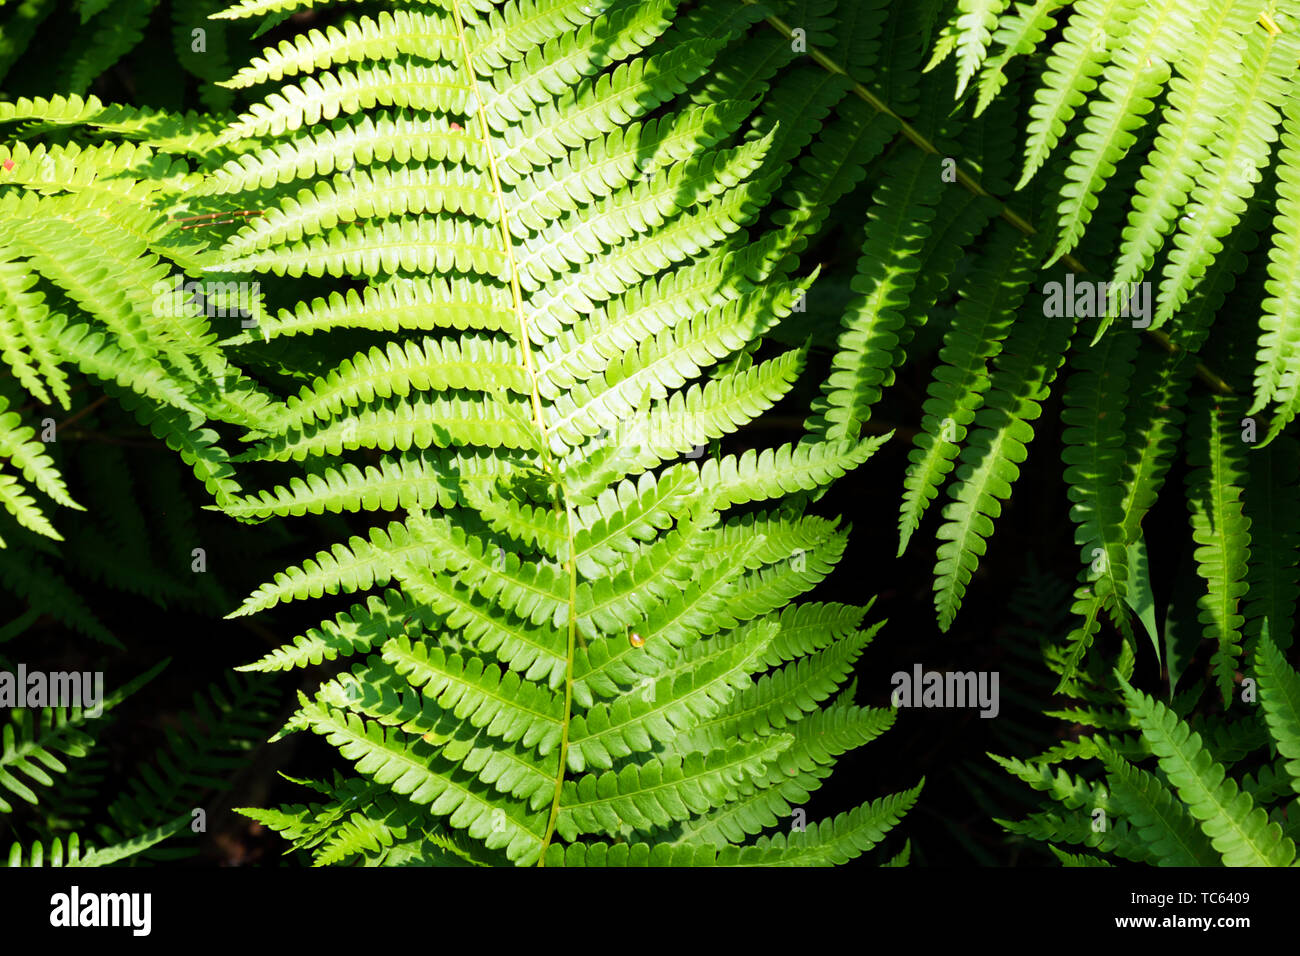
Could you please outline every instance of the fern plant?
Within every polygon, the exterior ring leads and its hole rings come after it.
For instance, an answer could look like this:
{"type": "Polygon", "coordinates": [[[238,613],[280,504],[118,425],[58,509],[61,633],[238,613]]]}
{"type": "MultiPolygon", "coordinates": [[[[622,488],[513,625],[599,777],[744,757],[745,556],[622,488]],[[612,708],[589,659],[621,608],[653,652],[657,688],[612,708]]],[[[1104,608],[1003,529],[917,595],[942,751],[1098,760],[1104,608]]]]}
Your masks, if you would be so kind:
{"type": "MultiPolygon", "coordinates": [[[[266,51],[228,83],[235,87],[290,81],[243,113],[217,140],[240,153],[211,174],[195,194],[275,203],[226,242],[214,271],[347,278],[361,286],[283,309],[227,343],[240,348],[365,329],[373,343],[307,383],[262,420],[240,462],[280,462],[281,484],[219,505],[242,520],[323,512],[405,513],[285,571],[249,596],[236,615],[253,614],[284,602],[386,587],[249,667],[270,671],[365,655],[301,702],[285,731],[314,731],[354,763],[357,776],[314,782],[325,803],[248,813],[314,853],[316,862],[503,862],[549,865],[842,863],[876,845],[915,801],[920,785],[815,824],[800,809],[840,757],[888,728],[892,710],[857,706],[842,685],[879,626],[860,628],[868,608],[790,601],[824,578],[845,549],[839,522],[806,513],[806,497],[867,459],[883,440],[831,435],[761,452],[701,454],[787,395],[804,365],[806,349],[765,352],[764,335],[797,305],[811,281],[773,271],[788,228],[747,233],[772,192],[775,131],[738,137],[752,101],[689,102],[727,38],[672,19],[675,3],[493,3],[446,0],[303,36],[266,51]]],[[[287,3],[241,3],[220,15],[235,18],[291,8],[287,3]]]]}
{"type": "MultiPolygon", "coordinates": [[[[80,30],[60,64],[40,53],[51,3],[0,9],[0,64],[13,92],[0,111],[0,300],[0,584],[28,602],[0,623],[0,642],[41,620],[113,645],[117,639],[78,592],[85,580],[169,606],[222,600],[208,579],[175,573],[194,522],[176,462],[145,475],[113,447],[80,447],[86,431],[118,437],[135,417],[194,471],[217,518],[247,523],[254,542],[313,541],[232,615],[264,631],[299,626],[279,605],[313,599],[326,619],[247,667],[272,672],[324,665],[284,730],[324,735],[355,769],[304,781],[316,802],[249,811],[316,863],[838,863],[875,845],[917,797],[909,789],[808,828],[802,811],[838,756],[884,731],[892,712],[853,704],[855,664],[875,631],[867,611],[811,595],[845,553],[847,529],[815,509],[824,492],[896,434],[910,434],[897,517],[899,559],[933,534],[933,615],[941,633],[969,625],[968,597],[1008,564],[996,529],[1025,521],[1025,473],[1061,477],[1049,562],[1076,579],[1067,627],[1051,657],[1058,692],[1086,696],[1071,712],[1131,738],[1068,744],[1130,797],[1159,783],[1196,818],[1227,792],[1214,765],[1183,757],[1194,732],[1220,766],[1265,724],[1237,720],[1242,669],[1282,673],[1299,597],[1294,278],[1298,11],[1292,1],[886,2],[882,0],[475,0],[317,5],[293,0],[78,3],[80,30]],[[201,114],[147,81],[128,107],[118,87],[163,44],[200,80],[201,114]],[[168,307],[155,285],[258,289],[243,321],[168,307]],[[1109,678],[1115,664],[1133,685],[1153,666],[1172,694],[1168,708],[1109,678]],[[157,521],[131,493],[134,478],[183,517],[157,521]],[[238,53],[245,36],[274,36],[258,57],[238,53]],[[214,56],[184,46],[200,22],[214,56]],[[1181,510],[1182,536],[1154,530],[1181,510]],[[1166,761],[1141,771],[1142,746],[1166,761]],[[789,426],[786,444],[755,437],[789,426]]],[[[1246,814],[1203,832],[1220,860],[1283,860],[1246,814]]],[[[1240,783],[1285,826],[1275,793],[1240,783]]],[[[1051,761],[1014,765],[1033,780],[1051,761]]]]}
{"type": "Polygon", "coordinates": [[[118,646],[117,638],[91,613],[62,572],[68,570],[144,591],[152,600],[213,598],[210,580],[191,574],[176,582],[176,568],[194,563],[194,540],[184,540],[189,491],[166,463],[151,468],[145,478],[160,510],[173,509],[162,537],[173,550],[170,561],[132,569],[128,562],[150,550],[141,500],[133,497],[129,468],[119,448],[85,446],[87,435],[120,446],[124,435],[159,440],[176,451],[215,501],[240,490],[214,424],[253,425],[271,400],[232,364],[217,344],[211,316],[261,309],[258,296],[233,297],[211,287],[208,302],[193,295],[209,239],[187,227],[174,203],[194,175],[180,157],[207,147],[185,122],[145,109],[106,107],[95,99],[57,98],[0,104],[0,122],[15,134],[0,150],[0,354],[10,375],[0,381],[0,485],[6,513],[0,516],[0,584],[27,599],[30,606],[103,643],[118,646]],[[88,472],[80,480],[104,509],[93,517],[132,557],[85,566],[97,549],[90,525],[71,516],[85,507],[70,494],[67,469],[88,472]],[[52,508],[58,508],[78,530],[70,545],[52,508]],[[106,131],[122,134],[123,141],[97,141],[106,131]]]}
{"type": "MultiPolygon", "coordinates": [[[[1258,641],[1247,677],[1229,714],[1193,714],[1200,686],[1166,703],[1131,686],[1123,672],[1132,666],[1131,655],[1112,680],[1081,679],[1067,694],[1079,703],[1054,715],[1084,726],[1087,732],[1030,760],[994,757],[1005,769],[1045,795],[1044,808],[1017,822],[1001,821],[1010,832],[1045,843],[1066,866],[1095,865],[1113,858],[1162,866],[1295,866],[1300,784],[1296,714],[1300,699],[1300,677],[1267,634],[1258,641]],[[1067,761],[1082,761],[1082,772],[1073,775],[1061,765],[1067,761]],[[1065,846],[1093,848],[1103,855],[1069,853],[1065,846]]],[[[1055,670],[1060,671],[1060,647],[1055,647],[1055,670]]]]}
{"type": "Polygon", "coordinates": [[[48,707],[37,710],[15,709],[0,733],[0,836],[8,842],[7,866],[104,866],[138,859],[173,860],[194,855],[196,844],[175,839],[166,848],[157,845],[187,829],[205,833],[209,798],[225,788],[224,775],[242,766],[243,756],[267,730],[270,688],[264,679],[227,677],[224,687],[212,684],[205,695],[195,694],[193,714],[182,714],[179,730],[167,729],[167,743],[151,759],[138,761],[135,772],[109,801],[102,797],[109,776],[107,751],[101,737],[112,725],[113,711],[157,676],[169,663],[165,660],[106,696],[94,715],[82,707],[48,707]]]}
{"type": "Polygon", "coordinates": [[[149,106],[176,109],[182,104],[188,82],[195,82],[195,94],[206,108],[218,112],[231,108],[233,95],[214,83],[227,75],[231,60],[243,60],[252,49],[243,37],[206,18],[222,6],[215,0],[86,0],[62,5],[50,0],[29,0],[6,5],[0,12],[0,78],[11,97],[59,94],[83,96],[116,84],[124,85],[149,106]]]}
{"type": "MultiPolygon", "coordinates": [[[[828,207],[869,190],[868,223],[848,302],[839,317],[829,372],[807,428],[830,437],[857,436],[885,411],[878,428],[920,419],[903,483],[898,554],[905,553],[937,510],[934,601],[940,631],[951,629],[1041,430],[1046,403],[1061,403],[1063,473],[1079,558],[1066,677],[1085,661],[1099,635],[1147,633],[1159,662],[1162,642],[1140,608],[1150,592],[1145,522],[1164,491],[1165,477],[1183,450],[1194,462],[1188,501],[1206,636],[1217,642],[1216,679],[1226,695],[1234,661],[1251,650],[1267,606],[1274,621],[1293,620],[1298,579],[1287,541],[1300,523],[1282,515],[1253,543],[1245,528],[1253,510],[1270,511],[1287,499],[1288,392],[1277,383],[1295,380],[1295,361],[1286,351],[1286,256],[1293,245],[1291,80],[1298,61],[1294,12],[1282,4],[1091,4],[947,5],[947,24],[878,6],[809,1],[748,5],[754,25],[714,87],[766,90],[764,123],[795,129],[783,220],[796,229],[783,269],[826,250],[812,241],[831,224],[828,207]],[[921,407],[889,397],[899,369],[935,348],[934,369],[921,407]],[[1253,316],[1260,349],[1253,373],[1235,312],[1253,316]],[[936,104],[952,81],[974,108],[949,115],[936,104]],[[763,45],[773,33],[807,49],[805,58],[763,45]],[[1012,149],[1023,140],[1027,158],[1015,189],[1012,149]],[[1155,283],[1146,316],[1132,283],[1155,283]],[[1114,278],[1097,264],[1119,250],[1114,278]],[[1076,284],[1094,297],[1060,301],[1076,284]],[[1258,385],[1253,400],[1239,396],[1253,374],[1258,385]],[[1033,225],[1056,213],[1056,234],[1033,225]],[[922,52],[933,38],[933,54],[922,72],[922,52]]],[[[1278,645],[1289,644],[1290,629],[1278,627],[1278,645]]],[[[720,22],[723,7],[705,3],[720,22]]]]}
{"type": "Polygon", "coordinates": [[[947,503],[938,517],[934,591],[939,630],[952,627],[1027,460],[1047,402],[1060,403],[1065,484],[1078,555],[1072,626],[1058,657],[1059,691],[1105,664],[1090,655],[1109,625],[1129,669],[1140,637],[1176,685],[1197,638],[1173,612],[1157,621],[1151,564],[1177,555],[1169,546],[1150,553],[1144,527],[1158,503],[1178,496],[1164,481],[1181,456],[1190,463],[1185,485],[1200,634],[1215,642],[1210,671],[1225,704],[1270,619],[1278,649],[1290,648],[1297,593],[1293,454],[1287,393],[1259,382],[1295,381],[1295,359],[1285,353],[1287,250],[1294,246],[1292,114],[1297,12],[1284,4],[1071,4],[946,4],[948,22],[931,32],[931,6],[913,18],[877,6],[790,2],[768,4],[735,63],[746,63],[765,30],[808,44],[772,82],[767,108],[794,114],[812,142],[782,198],[812,237],[828,222],[826,206],[850,195],[864,176],[872,188],[862,252],[811,431],[857,435],[880,412],[920,417],[900,507],[900,555],[905,552],[946,484],[947,503]],[[922,408],[889,400],[897,369],[937,347],[935,368],[922,408]],[[1092,307],[1049,308],[1049,290],[1094,284],[1124,285],[1122,318],[1103,290],[1092,307]],[[935,85],[956,82],[959,98],[983,68],[975,110],[943,115],[935,85]],[[1128,285],[1154,279],[1161,251],[1167,258],[1147,316],[1129,312],[1128,285]],[[1247,335],[1258,337],[1254,401],[1238,396],[1252,375],[1247,335]],[[1022,141],[1028,155],[1013,199],[1011,148],[1022,141]],[[914,65],[932,35],[935,49],[922,78],[914,65]],[[1087,269],[1119,251],[1114,277],[1087,269]],[[1034,228],[1056,212],[1057,234],[1034,228]]]}
{"type": "MultiPolygon", "coordinates": [[[[1242,640],[1257,637],[1258,624],[1241,613],[1251,559],[1241,504],[1231,499],[1246,475],[1271,471],[1263,456],[1241,456],[1260,414],[1271,409],[1260,449],[1275,441],[1295,416],[1294,308],[1287,291],[1296,271],[1288,266],[1297,229],[1291,193],[1296,168],[1294,78],[1299,56],[1297,12],[1290,4],[1202,3],[1170,0],[1154,4],[1080,3],[1067,10],[1053,2],[962,9],[950,22],[933,63],[957,50],[960,96],[978,71],[977,116],[1016,86],[1032,94],[1019,189],[1050,174],[1058,198],[1056,239],[1047,262],[1061,261],[1083,280],[1087,260],[1122,298],[1143,284],[1155,286],[1149,314],[1132,322],[1178,355],[1200,349],[1259,235],[1265,242],[1253,260],[1268,271],[1261,295],[1254,287],[1246,294],[1260,306],[1253,400],[1238,402],[1232,382],[1248,378],[1239,366],[1227,377],[1201,363],[1194,368],[1223,401],[1191,419],[1198,483],[1209,487],[1208,510],[1193,509],[1199,574],[1206,580],[1205,635],[1218,640],[1217,676],[1225,697],[1242,640]],[[1023,56],[1046,56],[1016,84],[1010,83],[1023,56]],[[1090,252],[1085,240],[1096,236],[1115,237],[1090,252]],[[1269,230],[1266,214],[1275,188],[1278,205],[1269,230]],[[1115,250],[1114,267],[1104,272],[1098,262],[1115,250]],[[1227,536],[1209,532],[1224,523],[1235,529],[1227,536]]],[[[1131,582],[1143,516],[1156,499],[1183,416],[1188,390],[1193,363],[1175,360],[1159,371],[1135,353],[1134,335],[1116,325],[1113,307],[1088,324],[1093,347],[1080,355],[1067,392],[1066,472],[1085,563],[1096,565],[1076,594],[1075,610],[1083,620],[1074,630],[1071,661],[1081,660],[1106,614],[1128,635],[1131,582]],[[1125,393],[1136,385],[1145,397],[1125,409],[1125,393]]],[[[1292,620],[1294,582],[1283,605],[1274,605],[1275,621],[1292,620]]],[[[1279,557],[1285,569],[1262,571],[1294,581],[1290,559],[1279,557]]],[[[1219,322],[1220,338],[1238,335],[1219,322]]]]}

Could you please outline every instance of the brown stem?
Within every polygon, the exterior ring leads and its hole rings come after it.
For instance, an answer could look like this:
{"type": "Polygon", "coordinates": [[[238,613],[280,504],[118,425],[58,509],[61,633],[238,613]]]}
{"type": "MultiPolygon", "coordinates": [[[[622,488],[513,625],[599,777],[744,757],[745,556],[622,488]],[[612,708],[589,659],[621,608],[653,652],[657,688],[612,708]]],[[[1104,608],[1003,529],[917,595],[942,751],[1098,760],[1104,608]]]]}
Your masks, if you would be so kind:
{"type": "Polygon", "coordinates": [[[101,396],[79,410],[63,421],[57,424],[56,429],[61,430],[75,422],[103,404],[108,400],[108,395],[101,395],[101,396]]]}

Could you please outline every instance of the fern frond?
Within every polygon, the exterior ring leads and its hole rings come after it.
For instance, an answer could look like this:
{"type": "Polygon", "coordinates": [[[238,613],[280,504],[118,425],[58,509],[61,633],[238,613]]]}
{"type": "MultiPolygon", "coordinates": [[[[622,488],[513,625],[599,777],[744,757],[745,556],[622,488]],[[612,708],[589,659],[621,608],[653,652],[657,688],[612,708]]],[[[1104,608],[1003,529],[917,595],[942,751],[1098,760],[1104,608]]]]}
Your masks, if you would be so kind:
{"type": "MultiPolygon", "coordinates": [[[[895,712],[890,710],[851,707],[842,698],[835,704],[800,721],[793,728],[794,743],[770,762],[756,778],[742,784],[742,795],[732,802],[689,819],[677,828],[676,844],[708,843],[720,849],[731,843],[739,843],[790,816],[793,806],[806,801],[830,773],[833,762],[841,754],[872,741],[892,725],[895,712]]],[[[765,736],[755,738],[755,744],[772,739],[765,736]]]]}
{"type": "Polygon", "coordinates": [[[469,773],[436,754],[431,747],[419,741],[409,745],[400,739],[399,732],[325,705],[305,703],[301,709],[308,725],[319,730],[347,759],[355,761],[359,772],[419,805],[428,805],[434,814],[447,817],[449,824],[484,842],[489,848],[503,848],[511,861],[526,864],[535,860],[541,848],[546,826],[545,815],[504,808],[480,795],[469,773]]]}
{"type": "Polygon", "coordinates": [[[526,747],[535,747],[542,757],[560,744],[563,704],[558,697],[509,671],[505,673],[478,657],[463,658],[399,637],[385,644],[383,655],[409,682],[458,717],[510,743],[519,740],[526,747]]]}
{"type": "Polygon", "coordinates": [[[1075,543],[1081,547],[1080,562],[1089,568],[1095,597],[1114,601],[1110,608],[1122,614],[1116,624],[1127,626],[1121,603],[1128,589],[1128,543],[1124,530],[1123,487],[1125,460],[1123,428],[1127,387],[1132,378],[1138,339],[1127,330],[1117,330],[1075,358],[1076,372],[1071,377],[1064,400],[1067,407],[1061,418],[1070,427],[1063,433],[1065,473],[1072,502],[1071,515],[1076,524],[1075,543]]]}
{"type": "Polygon", "coordinates": [[[618,835],[625,827],[642,834],[667,826],[688,813],[701,813],[735,799],[744,780],[758,777],[764,764],[774,759],[794,741],[786,735],[737,744],[728,749],[706,753],[694,752],[682,757],[668,757],[600,774],[589,774],[566,784],[563,808],[557,823],[557,833],[571,841],[581,834],[596,833],[618,835]]]}
{"type": "MultiPolygon", "coordinates": [[[[12,795],[31,804],[38,803],[37,794],[17,773],[22,774],[35,784],[48,787],[55,783],[50,773],[65,773],[69,768],[56,754],[74,758],[85,756],[95,739],[81,729],[84,722],[84,712],[69,712],[68,707],[42,710],[42,720],[38,722],[29,709],[14,710],[12,721],[3,727],[3,748],[0,752],[0,784],[12,795]]],[[[0,796],[0,812],[12,814],[14,807],[0,796]]]]}
{"type": "Polygon", "coordinates": [[[382,11],[374,18],[367,17],[343,22],[340,27],[329,26],[324,31],[313,30],[268,49],[264,56],[256,57],[230,79],[218,84],[231,89],[245,88],[336,64],[371,59],[393,59],[399,54],[414,54],[430,60],[446,60],[444,51],[452,49],[456,41],[454,30],[447,17],[422,11],[397,10],[392,12],[382,11]]]}
{"type": "Polygon", "coordinates": [[[742,847],[730,846],[720,851],[704,846],[657,844],[575,844],[549,851],[547,865],[611,867],[636,866],[826,866],[847,862],[875,846],[916,801],[924,781],[916,787],[872,802],[799,832],[762,837],[754,843],[742,847]]]}
{"type": "Polygon", "coordinates": [[[1135,767],[1122,757],[1104,748],[1100,748],[1101,757],[1107,768],[1111,795],[1117,812],[1126,816],[1138,835],[1147,845],[1158,866],[1197,866],[1212,865],[1217,862],[1215,851],[1204,834],[1197,829],[1196,822],[1186,808],[1176,802],[1167,785],[1150,773],[1135,767]]]}
{"type": "Polygon", "coordinates": [[[1275,644],[1283,651],[1291,646],[1293,636],[1277,622],[1293,621],[1297,601],[1300,597],[1300,571],[1297,554],[1300,549],[1300,521],[1293,482],[1300,470],[1297,466],[1297,448],[1293,440],[1284,438],[1247,457],[1248,474],[1243,492],[1244,511],[1251,528],[1249,564],[1243,614],[1247,653],[1266,626],[1271,626],[1275,644]]]}
{"type": "Polygon", "coordinates": [[[1098,96],[1089,101],[1089,113],[1083,120],[1084,130],[1074,144],[1071,164],[1065,174],[1067,182],[1060,192],[1064,199],[1058,208],[1060,237],[1048,265],[1075,248],[1096,207],[1098,193],[1137,138],[1134,130],[1149,111],[1171,74],[1170,64],[1177,56],[1179,39],[1194,29],[1197,6],[1187,0],[1160,0],[1139,6],[1137,15],[1126,25],[1123,43],[1115,50],[1103,73],[1098,96]]]}
{"type": "Polygon", "coordinates": [[[1241,599],[1246,593],[1252,528],[1241,499],[1244,483],[1242,446],[1226,430],[1225,425],[1239,418],[1235,404],[1201,401],[1193,422],[1193,441],[1189,456],[1195,469],[1188,476],[1189,505],[1193,537],[1198,546],[1195,553],[1198,575],[1207,582],[1208,592],[1198,600],[1204,636],[1218,644],[1212,661],[1216,681],[1225,702],[1231,698],[1238,658],[1242,653],[1242,629],[1245,621],[1241,599]]]}
{"type": "Polygon", "coordinates": [[[927,158],[906,157],[892,166],[877,195],[852,288],[859,295],[845,314],[831,373],[807,428],[829,440],[856,439],[880,393],[880,386],[890,381],[904,312],[916,280],[913,260],[924,246],[943,186],[938,163],[927,158]]]}
{"type": "Polygon", "coordinates": [[[112,845],[101,847],[84,846],[76,833],[68,834],[66,848],[62,838],[56,837],[46,845],[36,841],[28,848],[16,843],[11,846],[7,863],[8,867],[94,867],[107,866],[129,858],[147,850],[183,829],[191,820],[188,812],[164,824],[112,845]]]}
{"type": "Polygon", "coordinates": [[[985,58],[1001,13],[1007,6],[1010,0],[959,0],[956,22],[957,96],[961,98],[967,84],[977,71],[985,58]]]}
{"type": "Polygon", "coordinates": [[[372,528],[367,539],[356,537],[350,539],[347,547],[338,543],[328,552],[318,552],[315,558],[276,575],[274,580],[253,592],[232,616],[243,616],[273,606],[282,601],[318,597],[325,593],[337,593],[341,590],[353,591],[386,584],[408,556],[428,552],[431,543],[405,524],[394,521],[385,529],[378,527],[372,528]]]}
{"type": "Polygon", "coordinates": [[[1097,78],[1112,51],[1123,41],[1137,5],[1128,0],[1082,0],[1076,4],[1062,33],[1062,39],[1047,58],[1047,69],[1040,87],[1035,91],[1026,145],[1026,158],[1021,178],[1016,188],[1023,189],[1058,143],[1075,112],[1097,85],[1097,78]]]}
{"type": "Polygon", "coordinates": [[[1169,108],[1159,128],[1153,148],[1143,168],[1130,211],[1119,258],[1115,268],[1114,283],[1125,287],[1144,278],[1210,155],[1209,150],[1220,120],[1232,107],[1232,88],[1229,78],[1240,61],[1240,38],[1247,33],[1255,14],[1244,4],[1228,0],[1205,9],[1200,22],[1179,39],[1186,44],[1169,83],[1169,108]]]}
{"type": "MultiPolygon", "coordinates": [[[[788,49],[756,61],[739,37],[762,11],[620,1],[605,9],[575,0],[447,1],[391,15],[352,18],[268,50],[228,86],[288,81],[229,125],[195,199],[247,194],[265,208],[199,264],[203,271],[360,279],[356,286],[275,311],[221,345],[263,358],[297,394],[260,409],[241,397],[251,448],[234,463],[272,474],[263,491],[224,494],[216,506],[237,518],[407,510],[409,516],[323,551],[255,591],[235,614],[249,614],[291,600],[391,586],[246,668],[273,670],[368,654],[301,704],[282,732],[317,732],[355,763],[367,789],[324,784],[329,803],[262,816],[320,863],[504,862],[552,864],[603,851],[584,837],[668,841],[688,819],[735,813],[740,841],[780,799],[807,798],[840,754],[884,730],[893,715],[843,706],[821,722],[822,703],[841,686],[876,629],[859,631],[860,610],[791,603],[826,577],[846,550],[838,521],[802,515],[804,502],[872,455],[887,438],[850,434],[695,459],[791,394],[810,350],[763,351],[776,327],[791,323],[818,272],[786,270],[825,220],[805,200],[846,195],[893,132],[856,105],[786,199],[789,215],[757,237],[747,233],[846,84],[819,81],[816,106],[802,116],[796,89],[742,130],[788,49]],[[306,367],[277,339],[313,335],[306,367]],[[761,500],[772,510],[722,513],[761,500]]],[[[759,843],[725,863],[842,862],[879,841],[916,799],[913,791],[867,805],[807,836],[759,843]]],[[[902,230],[912,204],[938,214],[938,163],[899,158],[924,200],[889,209],[902,230]]],[[[866,64],[886,45],[880,12],[855,20],[852,61],[866,64]]],[[[226,10],[223,19],[289,11],[299,4],[254,0],[226,10]]],[[[910,287],[917,269],[899,259],[891,282],[910,287]]],[[[937,250],[954,261],[965,224],[937,250]]],[[[883,296],[901,324],[901,298],[883,296]]]]}
{"type": "MultiPolygon", "coordinates": [[[[38,804],[39,798],[32,785],[48,787],[55,783],[50,774],[66,774],[69,768],[58,755],[75,759],[85,757],[95,743],[96,735],[90,731],[103,727],[97,721],[159,673],[167,665],[166,660],[99,699],[97,706],[64,706],[35,709],[13,706],[10,721],[4,725],[0,753],[0,787],[29,804],[38,804]]],[[[74,691],[63,690],[80,701],[83,675],[72,671],[71,678],[79,683],[74,691]]],[[[0,813],[13,813],[13,806],[0,797],[0,813]]],[[[48,681],[59,679],[54,675],[45,675],[48,681]]]]}
{"type": "Polygon", "coordinates": [[[1151,742],[1160,766],[1226,865],[1289,865],[1295,857],[1295,844],[1282,836],[1280,827],[1269,822],[1266,814],[1226,776],[1223,768],[1202,747],[1200,735],[1193,732],[1166,706],[1125,684],[1124,691],[1129,708],[1151,742]]]}
{"type": "Polygon", "coordinates": [[[999,502],[1007,499],[1034,434],[1032,424],[1041,414],[1041,402],[1045,400],[1075,329],[1072,320],[1048,318],[1021,326],[1006,339],[1004,350],[996,359],[983,407],[972,419],[976,429],[961,454],[943,524],[937,533],[940,542],[935,570],[935,597],[940,629],[946,631],[954,619],[969,581],[992,531],[992,519],[1000,514],[999,502]]]}
{"type": "Polygon", "coordinates": [[[952,471],[959,447],[989,385],[988,361],[999,352],[1032,280],[1031,262],[1038,256],[1032,244],[1006,229],[998,229],[962,291],[955,318],[939,353],[940,365],[927,389],[929,396],[923,406],[925,413],[909,461],[900,516],[900,555],[946,476],[952,471]]]}
{"type": "Polygon", "coordinates": [[[1264,166],[1268,166],[1289,85],[1300,61],[1300,39],[1282,34],[1277,36],[1256,30],[1247,35],[1240,68],[1230,78],[1235,93],[1227,125],[1211,143],[1211,155],[1190,197],[1161,280],[1154,324],[1159,325],[1173,316],[1185,303],[1189,290],[1200,279],[1214,255],[1222,248],[1220,239],[1237,224],[1264,166]]]}
{"type": "Polygon", "coordinates": [[[1300,393],[1295,356],[1296,343],[1300,335],[1300,319],[1296,318],[1300,291],[1296,288],[1297,258],[1300,254],[1300,205],[1297,199],[1300,164],[1300,97],[1293,92],[1285,101],[1279,155],[1276,229],[1269,255],[1269,282],[1265,284],[1269,297],[1264,301],[1260,324],[1258,363],[1255,376],[1255,397],[1250,410],[1251,415],[1259,412],[1271,401],[1278,402],[1269,434],[1270,442],[1295,416],[1300,393]]]}
{"type": "Polygon", "coordinates": [[[1260,699],[1267,722],[1279,753],[1286,761],[1284,768],[1294,791],[1300,794],[1300,678],[1285,659],[1275,643],[1265,633],[1257,644],[1255,665],[1260,681],[1260,699]]]}
{"type": "Polygon", "coordinates": [[[1002,52],[984,62],[980,70],[979,93],[975,114],[979,116],[1007,83],[1006,70],[1013,58],[1032,53],[1056,24],[1059,8],[1065,5],[1065,0],[1035,0],[1032,6],[1022,2],[1016,4],[1014,16],[999,18],[997,30],[993,33],[992,41],[1003,46],[1002,52]]]}

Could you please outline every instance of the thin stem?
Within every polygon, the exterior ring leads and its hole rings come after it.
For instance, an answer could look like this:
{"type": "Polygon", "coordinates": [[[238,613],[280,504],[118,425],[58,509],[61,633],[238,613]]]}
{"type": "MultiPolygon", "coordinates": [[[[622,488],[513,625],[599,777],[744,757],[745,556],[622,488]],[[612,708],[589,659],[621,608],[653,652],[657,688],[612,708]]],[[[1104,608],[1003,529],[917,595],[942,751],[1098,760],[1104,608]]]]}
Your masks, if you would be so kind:
{"type": "Polygon", "coordinates": [[[72,424],[92,411],[105,403],[108,399],[108,395],[101,395],[101,396],[79,410],[61,422],[56,425],[56,431],[64,428],[72,424]]]}
{"type": "Polygon", "coordinates": [[[574,552],[574,523],[571,506],[566,501],[567,535],[569,554],[569,606],[565,682],[565,709],[555,789],[538,861],[538,867],[545,867],[545,857],[557,824],[569,747],[573,690],[573,674],[576,639],[576,619],[575,615],[577,582],[576,559],[574,552]]]}
{"type": "Polygon", "coordinates": [[[509,226],[508,210],[501,187],[484,104],[478,88],[477,75],[474,69],[466,38],[458,0],[453,0],[452,5],[459,42],[465,62],[469,85],[477,105],[476,112],[488,161],[493,190],[498,206],[504,252],[508,260],[513,309],[516,316],[523,364],[530,380],[532,404],[535,420],[545,442],[547,435],[537,383],[531,357],[531,347],[518,273],[509,226]]]}
{"type": "MultiPolygon", "coordinates": [[[[20,413],[26,412],[38,407],[49,404],[49,403],[37,401],[33,401],[13,410],[20,413]]],[[[69,396],[70,394],[90,388],[90,384],[84,383],[71,386],[68,390],[69,396]]],[[[5,377],[12,377],[9,374],[5,377]]]]}
{"type": "MultiPolygon", "coordinates": [[[[503,246],[509,266],[512,303],[516,318],[522,360],[530,385],[531,405],[545,454],[544,461],[550,457],[549,442],[535,369],[533,365],[527,321],[510,230],[508,209],[501,186],[484,103],[479,91],[477,77],[465,35],[459,0],[451,0],[460,48],[464,59],[469,84],[477,105],[476,110],[498,208],[503,246]]],[[[554,836],[565,775],[572,712],[574,659],[577,640],[576,616],[577,569],[574,548],[575,518],[561,482],[558,467],[552,470],[558,492],[555,508],[564,512],[568,545],[569,594],[567,647],[565,677],[565,703],[560,751],[552,803],[537,865],[544,867],[546,852],[554,836]]]]}

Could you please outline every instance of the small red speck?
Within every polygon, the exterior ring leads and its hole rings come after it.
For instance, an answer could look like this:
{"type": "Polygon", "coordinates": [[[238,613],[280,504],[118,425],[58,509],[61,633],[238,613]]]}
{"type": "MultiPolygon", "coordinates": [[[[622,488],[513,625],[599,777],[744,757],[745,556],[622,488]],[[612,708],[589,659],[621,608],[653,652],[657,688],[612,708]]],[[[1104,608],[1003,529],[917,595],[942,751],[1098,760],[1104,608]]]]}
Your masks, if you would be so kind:
{"type": "Polygon", "coordinates": [[[14,169],[15,163],[10,159],[6,159],[3,164],[3,166],[6,171],[14,169]]]}
{"type": "Polygon", "coordinates": [[[462,127],[457,123],[454,122],[450,124],[450,129],[453,131],[461,131],[462,127]]]}

